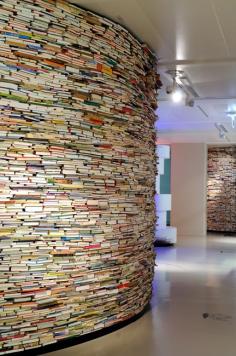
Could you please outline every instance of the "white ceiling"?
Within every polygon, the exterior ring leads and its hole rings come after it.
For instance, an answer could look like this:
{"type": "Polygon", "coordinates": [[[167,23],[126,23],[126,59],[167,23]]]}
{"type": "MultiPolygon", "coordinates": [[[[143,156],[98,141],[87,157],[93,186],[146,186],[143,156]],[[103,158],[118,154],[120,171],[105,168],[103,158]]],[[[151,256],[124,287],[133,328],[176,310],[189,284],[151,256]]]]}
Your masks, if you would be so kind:
{"type": "Polygon", "coordinates": [[[219,138],[215,123],[223,124],[227,131],[228,140],[236,144],[236,128],[233,130],[225,112],[236,105],[236,0],[93,0],[74,0],[73,2],[111,18],[127,27],[141,39],[150,45],[160,58],[160,70],[164,86],[160,94],[160,103],[158,112],[159,120],[159,132],[160,142],[192,142],[225,143],[225,141],[219,138]],[[166,74],[166,70],[178,68],[186,73],[199,97],[195,102],[194,108],[187,107],[182,104],[172,104],[165,93],[165,86],[170,83],[170,78],[166,74]]]}

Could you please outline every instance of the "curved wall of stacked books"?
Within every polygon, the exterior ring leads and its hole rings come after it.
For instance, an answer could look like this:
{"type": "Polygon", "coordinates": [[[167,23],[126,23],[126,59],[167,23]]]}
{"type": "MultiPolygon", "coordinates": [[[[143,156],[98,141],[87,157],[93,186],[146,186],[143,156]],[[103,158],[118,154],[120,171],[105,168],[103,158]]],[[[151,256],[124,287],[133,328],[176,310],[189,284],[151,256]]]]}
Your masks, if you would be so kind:
{"type": "Polygon", "coordinates": [[[207,222],[209,231],[224,232],[236,232],[236,146],[219,147],[210,147],[208,151],[208,197],[207,202],[208,216],[208,220],[207,222]]]}
{"type": "Polygon", "coordinates": [[[93,332],[130,318],[141,312],[150,298],[154,264],[153,239],[155,216],[154,208],[155,164],[155,139],[154,126],[157,90],[160,84],[156,71],[156,60],[147,47],[139,42],[124,28],[108,20],[62,1],[26,0],[2,0],[0,4],[0,165],[0,305],[0,354],[40,347],[71,337],[93,332]]]}

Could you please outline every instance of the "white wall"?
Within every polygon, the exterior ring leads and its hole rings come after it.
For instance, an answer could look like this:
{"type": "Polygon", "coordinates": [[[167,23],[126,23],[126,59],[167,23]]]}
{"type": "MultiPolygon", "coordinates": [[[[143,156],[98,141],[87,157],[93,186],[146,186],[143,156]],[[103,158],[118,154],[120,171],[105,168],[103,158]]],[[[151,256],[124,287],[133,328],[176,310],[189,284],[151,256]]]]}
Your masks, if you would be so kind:
{"type": "Polygon", "coordinates": [[[177,143],[171,145],[171,184],[172,202],[171,225],[177,227],[178,235],[178,241],[181,242],[181,237],[187,236],[191,237],[206,236],[207,224],[207,145],[202,143],[177,143]]]}

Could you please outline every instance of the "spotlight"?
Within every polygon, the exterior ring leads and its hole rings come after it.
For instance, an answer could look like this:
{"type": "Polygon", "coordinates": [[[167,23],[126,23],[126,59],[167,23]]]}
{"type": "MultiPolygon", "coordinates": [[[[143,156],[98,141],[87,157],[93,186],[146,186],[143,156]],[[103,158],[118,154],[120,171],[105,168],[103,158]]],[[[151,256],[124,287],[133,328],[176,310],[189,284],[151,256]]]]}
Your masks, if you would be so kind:
{"type": "Polygon", "coordinates": [[[229,141],[228,137],[226,135],[227,131],[228,132],[226,128],[224,127],[225,126],[219,123],[215,123],[215,127],[217,128],[219,136],[220,139],[224,139],[228,141],[229,141]]]}
{"type": "Polygon", "coordinates": [[[236,112],[234,111],[228,111],[230,112],[226,112],[227,116],[231,119],[232,128],[234,129],[235,128],[236,116],[236,112]]]}
{"type": "Polygon", "coordinates": [[[166,92],[168,95],[173,93],[174,89],[174,86],[172,85],[170,85],[166,87],[166,92]]]}
{"type": "Polygon", "coordinates": [[[190,107],[194,107],[195,103],[194,99],[188,95],[187,95],[185,103],[186,106],[190,107]]]}
{"type": "Polygon", "coordinates": [[[225,139],[226,137],[224,132],[220,131],[219,132],[219,138],[221,139],[225,139]]]}
{"type": "Polygon", "coordinates": [[[172,77],[172,81],[173,81],[171,85],[166,86],[166,94],[170,95],[171,93],[171,98],[174,103],[178,103],[183,102],[183,105],[185,102],[185,106],[192,107],[194,107],[196,101],[193,99],[198,97],[198,95],[192,87],[192,84],[185,73],[181,70],[167,70],[166,73],[172,77]]]}
{"type": "Polygon", "coordinates": [[[173,94],[178,88],[177,84],[176,79],[177,78],[173,77],[173,82],[172,84],[167,86],[166,88],[166,92],[169,96],[169,94],[173,94]]]}
{"type": "Polygon", "coordinates": [[[173,81],[172,85],[167,86],[166,88],[166,92],[169,96],[171,93],[171,98],[174,103],[180,103],[183,99],[183,91],[181,90],[180,89],[178,84],[176,80],[177,77],[173,77],[173,81]]]}
{"type": "Polygon", "coordinates": [[[181,90],[177,89],[172,93],[172,101],[175,103],[179,103],[181,102],[183,98],[183,94],[181,90]]]}

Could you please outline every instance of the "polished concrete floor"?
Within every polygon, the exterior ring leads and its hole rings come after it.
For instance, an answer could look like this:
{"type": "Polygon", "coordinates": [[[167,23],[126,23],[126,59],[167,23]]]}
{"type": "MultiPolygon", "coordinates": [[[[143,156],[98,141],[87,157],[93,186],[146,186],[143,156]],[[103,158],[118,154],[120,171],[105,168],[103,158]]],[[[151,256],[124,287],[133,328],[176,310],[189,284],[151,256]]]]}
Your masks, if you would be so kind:
{"type": "Polygon", "coordinates": [[[91,356],[221,356],[236,356],[236,238],[210,235],[206,243],[199,244],[200,238],[194,241],[188,240],[180,246],[173,248],[157,248],[157,256],[156,269],[151,306],[151,310],[137,321],[124,328],[105,336],[83,344],[59,351],[47,354],[47,356],[91,356]]]}

